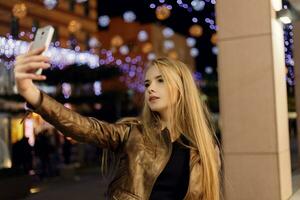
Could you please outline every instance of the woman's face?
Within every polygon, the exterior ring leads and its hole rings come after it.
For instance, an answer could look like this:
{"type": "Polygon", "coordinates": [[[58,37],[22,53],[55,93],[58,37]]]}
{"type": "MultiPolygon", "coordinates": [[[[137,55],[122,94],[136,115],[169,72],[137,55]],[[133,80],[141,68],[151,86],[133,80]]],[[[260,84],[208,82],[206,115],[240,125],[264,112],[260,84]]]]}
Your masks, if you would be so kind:
{"type": "Polygon", "coordinates": [[[162,76],[162,75],[157,67],[151,66],[146,73],[145,78],[145,99],[148,105],[152,111],[155,111],[160,113],[161,114],[165,114],[163,113],[167,111],[169,104],[170,106],[170,97],[168,94],[167,85],[165,81],[162,76]]]}

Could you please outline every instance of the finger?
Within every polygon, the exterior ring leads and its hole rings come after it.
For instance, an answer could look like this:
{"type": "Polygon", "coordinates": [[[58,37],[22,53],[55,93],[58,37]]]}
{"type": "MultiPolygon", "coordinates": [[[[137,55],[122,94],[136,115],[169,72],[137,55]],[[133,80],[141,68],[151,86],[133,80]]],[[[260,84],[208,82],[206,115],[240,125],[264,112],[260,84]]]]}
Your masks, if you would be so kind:
{"type": "Polygon", "coordinates": [[[31,63],[19,65],[16,65],[14,69],[14,71],[15,73],[20,72],[29,72],[38,70],[39,68],[46,69],[50,67],[51,65],[49,63],[39,62],[33,62],[31,63]]]}
{"type": "Polygon", "coordinates": [[[16,62],[23,59],[25,56],[26,58],[26,54],[21,54],[17,56],[15,60],[16,62]]]}
{"type": "Polygon", "coordinates": [[[44,75],[39,75],[31,73],[17,73],[15,76],[16,79],[24,79],[39,80],[46,80],[47,77],[44,75]]]}
{"type": "Polygon", "coordinates": [[[48,62],[46,63],[50,62],[50,58],[46,56],[39,55],[35,55],[33,56],[28,56],[21,58],[17,60],[16,61],[15,65],[19,65],[26,64],[32,62],[48,62]]]}
{"type": "Polygon", "coordinates": [[[28,51],[27,55],[29,56],[34,55],[38,55],[42,53],[45,49],[45,45],[44,47],[38,48],[31,50],[28,51]]]}
{"type": "Polygon", "coordinates": [[[18,71],[23,72],[27,72],[36,70],[40,68],[45,69],[49,68],[51,65],[49,63],[37,62],[33,62],[23,65],[22,69],[18,71]]]}

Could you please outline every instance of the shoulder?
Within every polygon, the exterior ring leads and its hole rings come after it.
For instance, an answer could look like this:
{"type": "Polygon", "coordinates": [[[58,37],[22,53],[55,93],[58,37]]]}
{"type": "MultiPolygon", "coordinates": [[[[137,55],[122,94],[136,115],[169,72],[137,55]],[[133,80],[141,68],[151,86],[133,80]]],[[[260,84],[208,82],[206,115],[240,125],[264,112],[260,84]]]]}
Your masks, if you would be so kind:
{"type": "Polygon", "coordinates": [[[131,134],[129,135],[143,135],[144,131],[143,122],[142,124],[142,119],[139,117],[124,117],[126,118],[122,118],[117,121],[116,124],[121,124],[126,125],[131,127],[131,132],[130,130],[131,134]],[[135,134],[136,133],[138,134],[135,134]]]}
{"type": "Polygon", "coordinates": [[[141,119],[138,117],[125,117],[120,119],[115,123],[117,124],[121,124],[136,125],[142,125],[141,119]]]}

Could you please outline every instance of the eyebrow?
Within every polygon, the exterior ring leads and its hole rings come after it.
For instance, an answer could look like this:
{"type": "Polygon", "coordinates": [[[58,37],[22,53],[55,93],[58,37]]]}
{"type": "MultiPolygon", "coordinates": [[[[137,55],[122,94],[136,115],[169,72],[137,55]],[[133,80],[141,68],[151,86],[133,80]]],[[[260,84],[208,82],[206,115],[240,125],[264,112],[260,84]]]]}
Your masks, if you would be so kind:
{"type": "MultiPolygon", "coordinates": [[[[155,79],[162,78],[162,75],[159,75],[155,77],[155,79]]],[[[147,83],[145,82],[149,82],[149,80],[147,78],[144,82],[147,83]]]]}

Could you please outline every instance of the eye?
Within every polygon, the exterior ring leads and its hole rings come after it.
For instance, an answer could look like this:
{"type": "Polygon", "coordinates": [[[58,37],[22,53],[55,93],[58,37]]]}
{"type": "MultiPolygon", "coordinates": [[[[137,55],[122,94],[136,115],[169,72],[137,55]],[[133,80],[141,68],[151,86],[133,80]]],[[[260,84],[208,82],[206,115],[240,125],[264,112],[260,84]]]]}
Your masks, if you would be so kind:
{"type": "Polygon", "coordinates": [[[149,87],[149,83],[145,83],[144,85],[146,88],[149,87]]]}
{"type": "Polygon", "coordinates": [[[158,79],[158,82],[162,82],[161,83],[165,81],[162,79],[158,79]]]}

